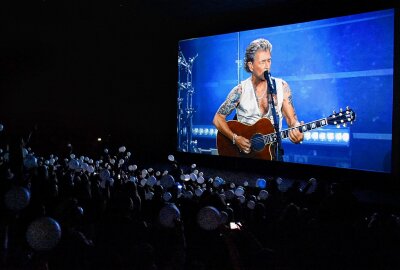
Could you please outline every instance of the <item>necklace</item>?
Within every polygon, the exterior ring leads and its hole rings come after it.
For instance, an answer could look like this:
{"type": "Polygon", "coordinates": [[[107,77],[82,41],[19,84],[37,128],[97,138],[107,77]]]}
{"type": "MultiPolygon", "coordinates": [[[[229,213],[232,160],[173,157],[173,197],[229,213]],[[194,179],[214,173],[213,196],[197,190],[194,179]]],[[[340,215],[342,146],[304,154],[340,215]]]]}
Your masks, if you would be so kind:
{"type": "Polygon", "coordinates": [[[263,97],[264,99],[264,97],[266,93],[266,91],[263,91],[263,94],[260,96],[257,95],[257,93],[255,93],[257,101],[261,100],[263,97]]]}

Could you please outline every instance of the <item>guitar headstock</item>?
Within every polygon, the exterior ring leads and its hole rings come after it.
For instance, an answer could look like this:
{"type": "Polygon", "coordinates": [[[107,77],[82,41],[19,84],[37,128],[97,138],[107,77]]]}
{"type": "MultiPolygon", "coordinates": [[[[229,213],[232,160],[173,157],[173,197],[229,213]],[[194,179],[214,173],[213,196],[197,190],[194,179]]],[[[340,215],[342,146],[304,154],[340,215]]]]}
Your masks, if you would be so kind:
{"type": "Polygon", "coordinates": [[[344,128],[349,121],[352,125],[352,122],[356,120],[356,115],[354,111],[350,108],[347,106],[345,110],[341,109],[337,114],[334,110],[333,114],[327,117],[328,124],[333,125],[337,125],[335,126],[340,127],[342,125],[344,128]]]}

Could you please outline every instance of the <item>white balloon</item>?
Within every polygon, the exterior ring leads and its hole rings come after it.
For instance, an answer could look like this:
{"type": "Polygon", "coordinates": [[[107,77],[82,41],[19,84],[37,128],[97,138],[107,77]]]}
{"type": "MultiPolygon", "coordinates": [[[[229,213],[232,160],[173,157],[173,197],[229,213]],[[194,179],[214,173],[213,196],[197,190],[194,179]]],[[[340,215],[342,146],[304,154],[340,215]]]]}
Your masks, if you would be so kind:
{"type": "Polygon", "coordinates": [[[140,182],[141,186],[145,186],[147,182],[147,180],[148,179],[144,178],[143,179],[142,178],[140,182]]]}
{"type": "Polygon", "coordinates": [[[266,187],[266,180],[261,178],[260,178],[258,179],[257,179],[256,183],[256,187],[257,187],[262,189],[266,187]]]}
{"type": "Polygon", "coordinates": [[[163,195],[163,199],[167,202],[172,198],[172,194],[169,192],[165,192],[163,195]]]}
{"type": "Polygon", "coordinates": [[[203,177],[198,177],[197,179],[197,183],[202,184],[206,181],[205,180],[203,177]]]}
{"type": "Polygon", "coordinates": [[[276,182],[279,186],[283,181],[282,178],[278,177],[276,180],[276,182]]]}
{"type": "Polygon", "coordinates": [[[229,218],[229,214],[228,216],[227,212],[223,211],[220,212],[221,216],[221,224],[226,224],[229,218]]]}
{"type": "Polygon", "coordinates": [[[238,196],[239,201],[243,204],[245,201],[245,197],[243,195],[239,195],[241,196],[238,196]]]}
{"type": "Polygon", "coordinates": [[[171,203],[167,203],[166,205],[162,207],[159,213],[159,221],[162,226],[169,228],[174,228],[177,220],[180,218],[180,212],[178,208],[175,204],[171,203]]]}
{"type": "Polygon", "coordinates": [[[198,188],[195,189],[195,193],[197,197],[199,197],[203,194],[203,190],[202,189],[198,187],[198,188]]]}
{"type": "Polygon", "coordinates": [[[173,155],[168,155],[168,160],[172,162],[175,160],[175,159],[173,155]]]}
{"type": "Polygon", "coordinates": [[[160,185],[167,189],[173,187],[175,185],[175,181],[173,176],[168,174],[163,176],[162,177],[160,180],[160,185]]]}
{"type": "Polygon", "coordinates": [[[258,198],[259,196],[260,200],[266,200],[269,196],[269,194],[267,190],[261,190],[259,193],[258,198]]]}
{"type": "Polygon", "coordinates": [[[150,176],[147,180],[146,184],[149,186],[154,186],[156,184],[157,180],[155,177],[156,176],[150,176]]]}
{"type": "Polygon", "coordinates": [[[29,169],[31,169],[37,167],[38,167],[37,160],[37,158],[31,154],[29,154],[24,158],[23,162],[25,167],[29,169]]]}
{"type": "Polygon", "coordinates": [[[107,180],[109,179],[111,175],[109,170],[105,169],[103,169],[102,171],[101,169],[100,175],[99,175],[102,181],[103,180],[107,180]]]}
{"type": "Polygon", "coordinates": [[[83,163],[82,162],[81,167],[84,171],[88,171],[89,165],[87,163],[83,163]]]}
{"type": "Polygon", "coordinates": [[[57,221],[49,217],[42,217],[33,221],[28,227],[26,233],[26,239],[31,248],[37,251],[45,251],[50,250],[57,246],[61,238],[61,227],[57,221]]]}
{"type": "Polygon", "coordinates": [[[224,193],[227,200],[230,200],[234,198],[235,194],[233,190],[226,190],[228,191],[224,191],[226,192],[224,193]]]}
{"type": "Polygon", "coordinates": [[[249,200],[247,203],[247,207],[250,209],[254,209],[255,207],[255,202],[253,200],[249,200]]]}
{"type": "Polygon", "coordinates": [[[203,229],[208,231],[217,229],[221,223],[221,214],[218,209],[212,206],[206,206],[202,208],[198,211],[197,218],[197,224],[203,229]]]}
{"type": "Polygon", "coordinates": [[[184,196],[186,197],[184,198],[192,199],[193,197],[194,196],[192,191],[187,191],[188,192],[185,192],[184,196]]]}
{"type": "Polygon", "coordinates": [[[242,196],[244,194],[244,190],[243,187],[239,186],[235,191],[235,195],[238,196],[242,196]]]}
{"type": "Polygon", "coordinates": [[[150,192],[152,191],[148,192],[146,190],[145,195],[145,199],[148,200],[152,200],[154,196],[154,192],[150,192]]]}
{"type": "Polygon", "coordinates": [[[28,150],[25,148],[23,148],[22,151],[23,158],[27,157],[25,156],[28,155],[28,150]]]}
{"type": "Polygon", "coordinates": [[[216,188],[220,187],[223,183],[224,185],[224,180],[221,178],[217,176],[214,180],[213,182],[213,186],[216,188]]]}
{"type": "Polygon", "coordinates": [[[20,186],[16,186],[7,191],[4,198],[7,208],[13,211],[19,211],[27,207],[29,204],[31,196],[30,192],[27,188],[20,186]]]}
{"type": "Polygon", "coordinates": [[[197,179],[197,175],[193,173],[190,173],[190,178],[192,181],[196,181],[197,179]]]}
{"type": "Polygon", "coordinates": [[[94,173],[95,170],[93,165],[89,165],[87,171],[90,173],[94,173]]]}
{"type": "Polygon", "coordinates": [[[80,164],[79,160],[75,159],[71,159],[68,163],[69,168],[73,170],[76,170],[80,168],[80,164]]]}

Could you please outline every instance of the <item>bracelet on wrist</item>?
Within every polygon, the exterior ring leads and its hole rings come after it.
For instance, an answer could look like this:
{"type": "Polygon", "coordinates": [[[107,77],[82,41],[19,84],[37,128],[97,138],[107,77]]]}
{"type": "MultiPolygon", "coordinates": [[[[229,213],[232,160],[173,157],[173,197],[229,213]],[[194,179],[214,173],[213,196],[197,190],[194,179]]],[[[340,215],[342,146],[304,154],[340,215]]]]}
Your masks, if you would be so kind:
{"type": "Polygon", "coordinates": [[[232,143],[235,145],[236,143],[237,134],[233,133],[232,143]]]}

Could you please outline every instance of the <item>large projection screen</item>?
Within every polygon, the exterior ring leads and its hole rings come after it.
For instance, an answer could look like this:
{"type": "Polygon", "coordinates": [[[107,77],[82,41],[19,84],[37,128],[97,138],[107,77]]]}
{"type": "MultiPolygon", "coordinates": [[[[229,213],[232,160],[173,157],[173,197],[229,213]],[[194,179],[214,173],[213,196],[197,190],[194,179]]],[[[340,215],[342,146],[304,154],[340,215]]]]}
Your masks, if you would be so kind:
{"type": "MultiPolygon", "coordinates": [[[[394,40],[394,9],[382,10],[326,19],[202,37],[196,37],[179,41],[178,73],[177,130],[177,151],[182,152],[197,153],[207,155],[218,155],[216,144],[217,131],[212,122],[215,113],[232,88],[250,75],[243,69],[243,60],[246,47],[252,40],[262,37],[268,39],[273,44],[271,74],[288,82],[292,91],[293,101],[299,119],[306,123],[326,117],[348,106],[356,113],[356,121],[351,125],[337,127],[331,124],[305,133],[304,143],[298,145],[293,144],[287,139],[283,139],[284,162],[326,166],[387,173],[391,173],[392,145],[394,40]]],[[[283,120],[283,129],[288,128],[283,120]]],[[[233,112],[227,120],[235,116],[233,112]]]]}

